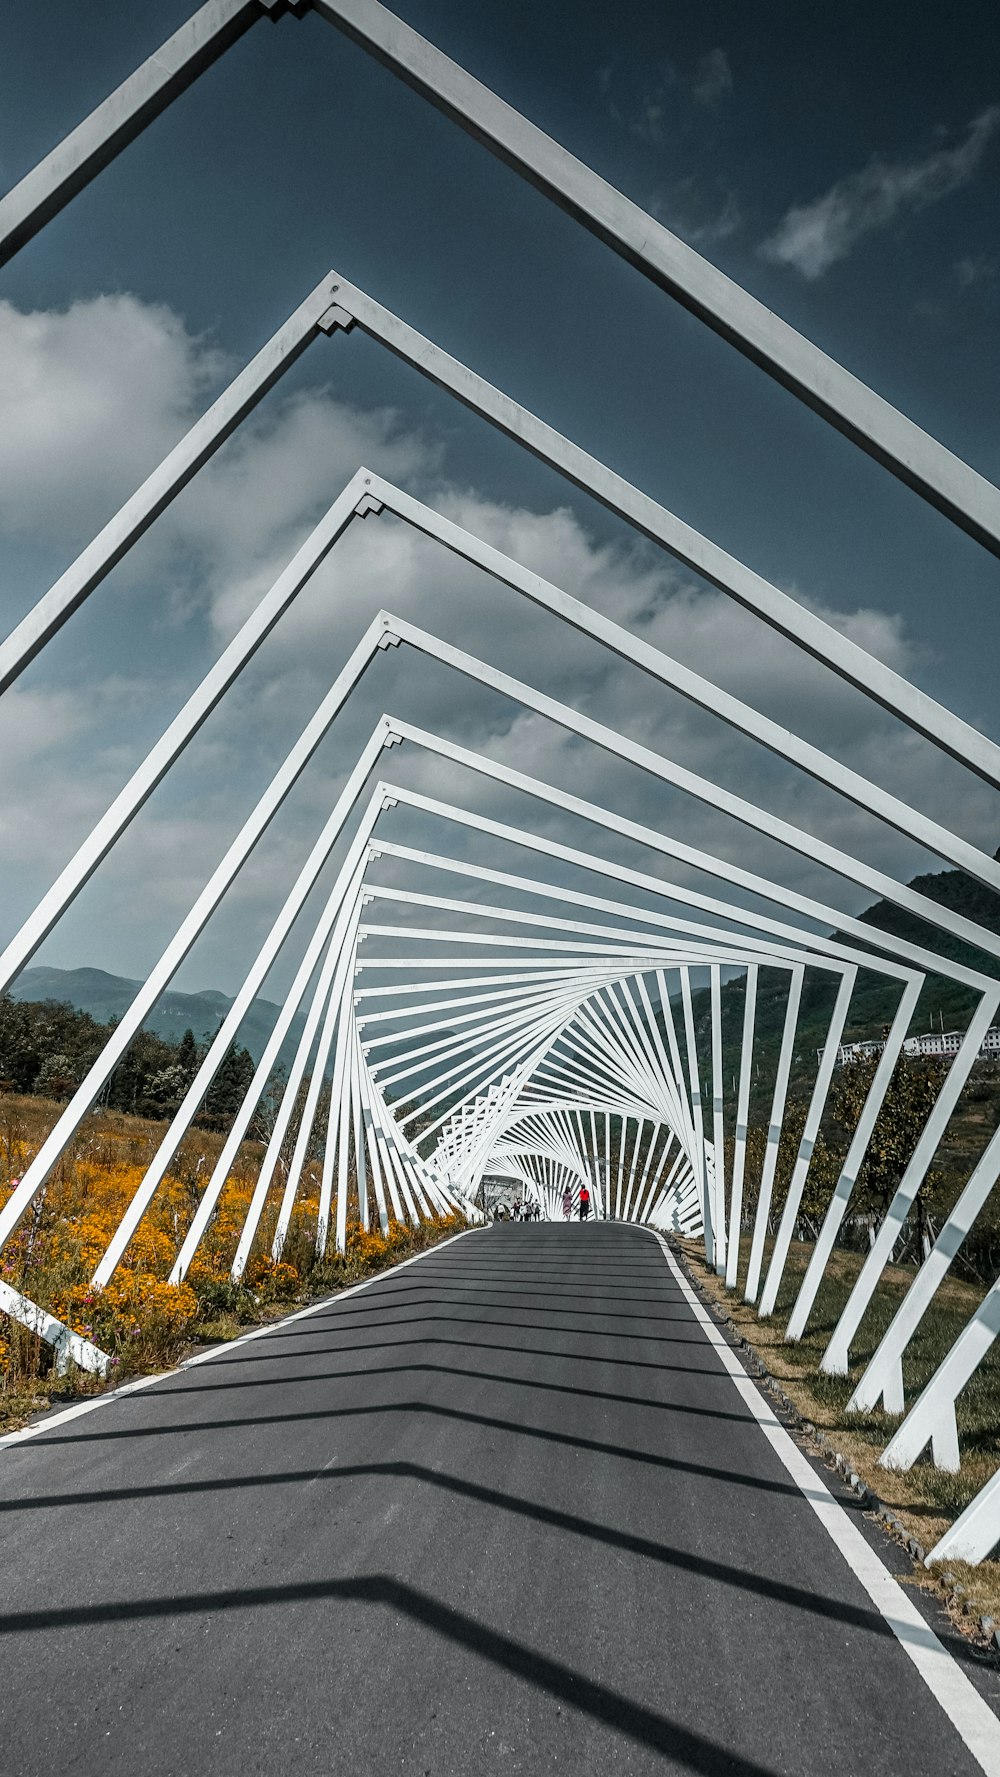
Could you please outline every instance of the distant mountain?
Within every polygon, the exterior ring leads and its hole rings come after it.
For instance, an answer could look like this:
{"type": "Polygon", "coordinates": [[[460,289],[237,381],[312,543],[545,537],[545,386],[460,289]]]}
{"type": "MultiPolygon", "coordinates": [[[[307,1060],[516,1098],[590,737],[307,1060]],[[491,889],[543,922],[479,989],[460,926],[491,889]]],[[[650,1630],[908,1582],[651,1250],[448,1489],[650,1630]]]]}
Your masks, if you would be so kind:
{"type": "MultiPolygon", "coordinates": [[[[32,966],[23,971],[9,989],[12,998],[23,1001],[53,1000],[69,1004],[75,1009],[86,1012],[102,1023],[123,1017],[143,983],[93,968],[69,970],[32,966]]],[[[233,1002],[230,997],[214,989],[196,993],[166,992],[144,1027],[177,1044],[189,1027],[198,1040],[213,1037],[233,1002]]],[[[255,1061],[259,1060],[279,1012],[279,1006],[265,999],[256,999],[241,1025],[238,1041],[250,1051],[255,1061]]],[[[301,1031],[301,1020],[295,1021],[280,1058],[288,1064],[301,1031]]]]}
{"type": "MultiPolygon", "coordinates": [[[[71,970],[31,967],[23,971],[9,991],[16,1000],[62,1000],[104,1022],[125,1013],[142,983],[90,968],[71,970]]],[[[861,920],[989,975],[1000,975],[1000,963],[883,899],[861,913],[861,920]]],[[[782,1032],[788,973],[763,966],[759,977],[755,1042],[761,1084],[754,1094],[753,1114],[763,1116],[782,1032]]],[[[198,1040],[214,1034],[233,1001],[221,992],[209,990],[194,994],[166,992],[146,1027],[176,1043],[190,1027],[198,1040]]],[[[910,888],[1000,934],[1000,896],[957,870],[915,877],[910,888]]],[[[802,995],[792,1087],[803,1090],[815,1068],[815,1049],[823,1045],[835,995],[833,983],[811,970],[802,995]]],[[[966,1028],[977,997],[971,990],[940,976],[930,975],[922,992],[912,1030],[923,1031],[943,1021],[945,1029],[966,1028]]],[[[864,970],[854,991],[845,1037],[848,1042],[879,1036],[898,1004],[898,989],[864,970]]],[[[722,985],[723,1067],[731,1078],[738,1071],[746,981],[742,975],[722,985]]],[[[245,1019],[238,1038],[258,1061],[280,1009],[272,1001],[257,999],[245,1019]]],[[[710,1036],[709,990],[703,987],[692,994],[703,1077],[707,1079],[710,1036]]],[[[303,1024],[297,1018],[280,1056],[288,1065],[303,1024]]]]}

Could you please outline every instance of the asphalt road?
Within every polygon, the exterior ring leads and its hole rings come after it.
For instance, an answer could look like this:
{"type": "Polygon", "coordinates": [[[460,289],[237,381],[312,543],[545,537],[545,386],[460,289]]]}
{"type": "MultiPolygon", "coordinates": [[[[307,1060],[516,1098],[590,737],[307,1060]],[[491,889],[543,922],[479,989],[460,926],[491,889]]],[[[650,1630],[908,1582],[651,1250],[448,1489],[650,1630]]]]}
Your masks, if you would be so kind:
{"type": "Polygon", "coordinates": [[[865,1773],[867,1777],[973,1777],[978,1768],[746,1410],[648,1234],[616,1225],[501,1226],[469,1235],[338,1305],[0,1453],[0,1770],[4,1777],[201,1777],[359,1773],[486,1777],[491,1773],[865,1773]]]}

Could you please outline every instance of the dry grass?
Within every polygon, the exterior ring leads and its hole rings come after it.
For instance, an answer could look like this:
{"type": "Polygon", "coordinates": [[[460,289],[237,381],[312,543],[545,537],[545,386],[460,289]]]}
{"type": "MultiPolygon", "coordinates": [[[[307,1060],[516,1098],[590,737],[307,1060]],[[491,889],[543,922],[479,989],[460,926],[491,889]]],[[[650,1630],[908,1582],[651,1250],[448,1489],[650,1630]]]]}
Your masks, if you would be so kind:
{"type": "MultiPolygon", "coordinates": [[[[887,1267],[854,1343],[850,1376],[842,1379],[819,1374],[819,1362],[863,1261],[863,1255],[838,1250],[833,1253],[804,1338],[797,1344],[785,1344],[783,1332],[813,1247],[807,1243],[793,1244],[774,1316],[761,1321],[755,1310],[705,1266],[703,1250],[695,1241],[681,1241],[686,1260],[704,1290],[725,1308],[731,1320],[805,1419],[825,1434],[876,1496],[892,1507],[908,1533],[929,1549],[1000,1465],[1000,1353],[994,1348],[956,1405],[962,1458],[961,1474],[951,1476],[935,1469],[927,1456],[905,1473],[878,1467],[878,1457],[900,1420],[881,1411],[848,1416],[845,1408],[855,1385],[915,1275],[913,1268],[887,1267]]],[[[904,1379],[907,1404],[916,1397],[981,1299],[983,1291],[950,1277],[938,1292],[904,1358],[904,1379]]],[[[994,1559],[973,1567],[951,1561],[946,1567],[970,1596],[972,1620],[984,1613],[1000,1620],[1000,1560],[994,1559]]],[[[741,1276],[749,1258],[749,1239],[741,1243],[741,1276]]],[[[920,1569],[924,1584],[935,1585],[940,1575],[920,1569]]]]}

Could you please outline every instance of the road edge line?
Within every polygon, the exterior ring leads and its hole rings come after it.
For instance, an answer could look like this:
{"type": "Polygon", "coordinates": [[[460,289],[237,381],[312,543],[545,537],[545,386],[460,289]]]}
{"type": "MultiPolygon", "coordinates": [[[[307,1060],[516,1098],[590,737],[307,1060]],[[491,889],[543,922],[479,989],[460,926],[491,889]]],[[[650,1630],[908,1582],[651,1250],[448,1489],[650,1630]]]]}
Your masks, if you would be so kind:
{"type": "Polygon", "coordinates": [[[956,1731],[961,1741],[987,1777],[1000,1777],[1000,1722],[995,1714],[825,1484],[774,1413],[719,1328],[696,1295],[664,1237],[651,1230],[690,1308],[737,1390],[778,1457],[956,1731]]]}

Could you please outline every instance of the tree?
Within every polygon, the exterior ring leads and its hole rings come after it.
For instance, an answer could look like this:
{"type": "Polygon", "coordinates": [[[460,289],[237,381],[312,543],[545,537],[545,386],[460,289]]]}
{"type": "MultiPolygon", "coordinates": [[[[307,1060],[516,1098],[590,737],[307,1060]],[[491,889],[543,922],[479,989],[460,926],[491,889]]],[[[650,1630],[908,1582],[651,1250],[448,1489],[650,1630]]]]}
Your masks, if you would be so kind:
{"type": "Polygon", "coordinates": [[[0,1078],[9,1089],[19,1093],[31,1093],[42,1060],[29,1005],[14,1001],[8,994],[0,997],[0,1078]]]}
{"type": "Polygon", "coordinates": [[[274,1069],[261,1095],[248,1131],[252,1138],[264,1142],[268,1141],[272,1133],[288,1080],[287,1070],[280,1063],[274,1069]]]}
{"type": "Polygon", "coordinates": [[[75,1062],[65,1054],[56,1053],[47,1057],[40,1068],[35,1081],[35,1089],[39,1095],[55,1099],[68,1099],[72,1094],[78,1082],[75,1062]]]}
{"type": "Polygon", "coordinates": [[[190,1085],[193,1080],[202,1059],[202,1053],[197,1044],[192,1030],[188,1028],[184,1032],[176,1052],[176,1065],[184,1073],[186,1085],[190,1085]]]}
{"type": "Polygon", "coordinates": [[[141,1116],[161,1117],[164,1110],[163,1101],[151,1094],[150,1085],[155,1078],[174,1065],[177,1051],[173,1044],[145,1029],[137,1032],[108,1082],[106,1101],[109,1107],[141,1116]]]}
{"type": "MultiPolygon", "coordinates": [[[[946,1068],[933,1060],[901,1057],[894,1072],[852,1193],[851,1212],[881,1223],[901,1181],[945,1077],[946,1068]]],[[[836,1074],[810,1160],[799,1213],[806,1224],[818,1224],[826,1211],[875,1074],[878,1059],[848,1063],[836,1074]]],[[[785,1201],[798,1154],[807,1112],[806,1099],[790,1099],[786,1107],[775,1172],[769,1222],[773,1225],[785,1201]]],[[[747,1132],[743,1215],[750,1217],[756,1203],[767,1142],[767,1130],[755,1124],[747,1132]]],[[[946,1187],[942,1172],[929,1170],[914,1204],[919,1252],[930,1232],[929,1210],[938,1204],[946,1187]]],[[[727,1173],[731,1176],[734,1142],[727,1138],[727,1173]]]]}
{"type": "Polygon", "coordinates": [[[144,1084],[143,1105],[154,1105],[158,1115],[172,1115],[178,1108],[190,1082],[187,1071],[178,1062],[174,1062],[148,1078],[144,1084]]]}
{"type": "MultiPolygon", "coordinates": [[[[909,1163],[946,1076],[946,1066],[932,1059],[903,1057],[898,1061],[858,1174],[851,1205],[855,1213],[867,1214],[881,1224],[909,1163]]],[[[838,1074],[828,1102],[827,1121],[839,1161],[843,1158],[871,1086],[878,1063],[875,1059],[847,1063],[838,1074]]],[[[941,1197],[945,1182],[941,1172],[932,1168],[927,1174],[915,1202],[919,1254],[923,1249],[929,1228],[928,1212],[941,1197]]]]}
{"type": "Polygon", "coordinates": [[[199,1120],[211,1127],[222,1127],[231,1121],[243,1102],[255,1071],[253,1057],[247,1049],[234,1042],[227,1051],[206,1096],[199,1120]]]}

